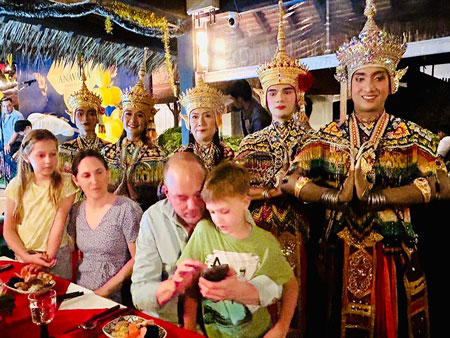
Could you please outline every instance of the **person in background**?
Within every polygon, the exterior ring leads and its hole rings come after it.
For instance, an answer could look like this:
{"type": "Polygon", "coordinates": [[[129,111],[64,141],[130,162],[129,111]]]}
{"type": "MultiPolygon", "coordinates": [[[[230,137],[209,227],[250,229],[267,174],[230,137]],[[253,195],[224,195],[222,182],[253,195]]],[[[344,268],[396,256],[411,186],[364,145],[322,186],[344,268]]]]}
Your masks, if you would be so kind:
{"type": "Polygon", "coordinates": [[[232,111],[240,111],[241,114],[240,119],[244,136],[246,136],[262,129],[270,125],[272,119],[270,114],[262,106],[252,95],[252,90],[247,80],[237,80],[228,87],[228,93],[232,99],[232,111]]]}
{"type": "Polygon", "coordinates": [[[55,135],[58,140],[59,144],[69,141],[72,139],[75,133],[74,128],[68,123],[66,119],[60,116],[49,114],[33,113],[27,116],[27,118],[32,124],[32,129],[46,129],[50,131],[55,135]]]}
{"type": "Polygon", "coordinates": [[[8,245],[14,252],[18,260],[48,268],[52,268],[51,272],[63,278],[70,279],[71,275],[70,255],[72,251],[66,231],[66,219],[75,197],[76,189],[69,174],[61,174],[58,169],[57,139],[50,131],[37,129],[28,133],[24,139],[21,146],[18,175],[10,182],[5,191],[6,198],[5,217],[3,235],[8,245]]]}
{"type": "Polygon", "coordinates": [[[76,245],[82,254],[82,258],[79,262],[76,281],[77,284],[92,290],[98,295],[110,298],[115,301],[124,304],[130,299],[129,290],[121,286],[128,286],[127,281],[131,276],[136,248],[135,243],[139,229],[139,223],[142,215],[142,211],[138,204],[125,196],[118,196],[108,192],[109,169],[106,162],[100,153],[92,149],[87,149],[79,152],[75,157],[72,167],[73,179],[76,185],[83,191],[85,199],[74,204],[71,210],[68,228],[68,233],[75,238],[76,245]]]}
{"type": "Polygon", "coordinates": [[[104,108],[101,106],[102,100],[99,96],[88,90],[86,83],[86,78],[83,66],[80,61],[80,68],[82,83],[81,89],[70,95],[68,100],[69,106],[69,115],[78,128],[79,134],[77,138],[63,143],[59,145],[59,161],[63,171],[70,173],[74,157],[80,150],[93,149],[99,151],[103,149],[109,142],[103,140],[96,135],[96,125],[101,133],[104,129],[103,120],[104,108]]]}
{"type": "Polygon", "coordinates": [[[148,137],[147,128],[153,124],[156,111],[154,106],[155,102],[152,95],[145,89],[143,81],[145,74],[145,56],[139,71],[139,79],[136,85],[122,94],[122,106],[120,110],[120,116],[124,129],[122,134],[116,143],[105,146],[101,151],[109,166],[111,175],[109,185],[109,191],[119,195],[125,195],[138,202],[143,211],[159,200],[158,195],[158,186],[162,180],[165,158],[163,150],[148,137]]]}
{"type": "MultiPolygon", "coordinates": [[[[182,264],[188,260],[200,261],[201,264],[189,263],[200,272],[215,266],[228,265],[228,272],[222,281],[208,280],[206,275],[198,279],[198,286],[201,294],[203,318],[207,336],[212,338],[219,337],[285,337],[289,331],[290,323],[296,307],[298,291],[297,279],[282,252],[279,244],[272,234],[256,226],[248,208],[251,200],[248,194],[250,187],[250,178],[246,169],[231,163],[224,163],[212,169],[201,192],[212,220],[206,219],[198,223],[178,262],[182,264]],[[273,328],[267,306],[281,297],[281,289],[283,295],[281,301],[280,314],[273,328]],[[261,294],[256,285],[265,280],[274,284],[274,288],[264,288],[265,295],[261,294]]],[[[196,331],[197,305],[197,297],[193,296],[193,292],[186,292],[184,304],[184,328],[196,331]]]]}
{"type": "Polygon", "coordinates": [[[188,152],[180,152],[172,155],[165,164],[162,190],[167,198],[157,202],[144,212],[140,225],[139,233],[136,243],[136,253],[132,277],[131,292],[134,304],[136,308],[151,315],[176,324],[178,323],[178,296],[184,294],[184,288],[190,281],[190,274],[196,272],[188,265],[179,266],[175,271],[177,261],[198,221],[204,216],[205,205],[200,195],[206,173],[203,163],[195,154],[188,152]]]}
{"type": "MultiPolygon", "coordinates": [[[[32,123],[27,119],[22,120],[16,121],[14,128],[15,132],[20,136],[22,137],[22,140],[32,129],[32,123]]],[[[41,128],[37,128],[35,129],[39,129],[41,128]]]]}
{"type": "Polygon", "coordinates": [[[26,119],[22,120],[17,120],[14,126],[14,130],[17,134],[18,135],[15,142],[14,143],[11,147],[11,153],[10,151],[12,157],[15,162],[18,162],[18,155],[19,155],[18,151],[22,142],[23,138],[32,130],[32,127],[31,122],[26,119]]]}
{"type": "Polygon", "coordinates": [[[11,158],[11,148],[15,142],[17,138],[18,134],[14,130],[14,128],[16,121],[24,119],[23,115],[18,111],[14,108],[13,103],[11,98],[7,97],[1,101],[2,114],[1,117],[1,125],[2,133],[0,141],[0,150],[4,156],[0,161],[5,161],[1,168],[3,175],[8,181],[14,177],[15,177],[17,170],[17,165],[15,161],[11,158]]]}
{"type": "Polygon", "coordinates": [[[189,130],[189,144],[178,149],[177,152],[193,152],[202,160],[206,169],[210,170],[219,163],[224,160],[231,160],[234,156],[233,150],[220,141],[219,132],[218,128],[222,123],[222,115],[225,111],[224,96],[217,89],[207,86],[201,78],[194,88],[188,90],[180,97],[180,101],[186,111],[186,115],[182,115],[189,130]]]}

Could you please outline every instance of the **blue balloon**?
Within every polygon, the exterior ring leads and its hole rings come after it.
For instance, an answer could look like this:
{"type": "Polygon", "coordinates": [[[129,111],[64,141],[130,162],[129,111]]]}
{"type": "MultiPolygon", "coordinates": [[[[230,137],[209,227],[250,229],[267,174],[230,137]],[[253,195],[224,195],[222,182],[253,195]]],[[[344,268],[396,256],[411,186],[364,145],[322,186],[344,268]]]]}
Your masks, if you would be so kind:
{"type": "Polygon", "coordinates": [[[105,115],[109,117],[116,108],[115,106],[106,106],[105,109],[105,115]]]}

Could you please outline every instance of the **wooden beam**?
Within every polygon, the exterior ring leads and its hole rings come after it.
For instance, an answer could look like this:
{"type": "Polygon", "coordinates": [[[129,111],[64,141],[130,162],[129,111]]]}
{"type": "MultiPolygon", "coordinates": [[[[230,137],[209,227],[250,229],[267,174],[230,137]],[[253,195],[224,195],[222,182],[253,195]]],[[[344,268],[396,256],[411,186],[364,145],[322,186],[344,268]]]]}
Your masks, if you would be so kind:
{"type": "Polygon", "coordinates": [[[267,34],[271,32],[271,27],[269,23],[267,21],[263,12],[259,11],[260,12],[253,12],[253,15],[256,21],[262,30],[267,34]]]}

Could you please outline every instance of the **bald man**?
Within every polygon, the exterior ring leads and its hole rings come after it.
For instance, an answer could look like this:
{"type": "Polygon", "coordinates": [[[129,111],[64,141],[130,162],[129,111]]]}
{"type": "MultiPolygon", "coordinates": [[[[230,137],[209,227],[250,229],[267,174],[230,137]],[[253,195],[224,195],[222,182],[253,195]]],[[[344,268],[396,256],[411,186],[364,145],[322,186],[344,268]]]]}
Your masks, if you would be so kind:
{"type": "Polygon", "coordinates": [[[139,233],[136,243],[135,265],[133,269],[131,291],[133,302],[137,309],[175,324],[178,324],[178,313],[177,309],[178,295],[183,294],[186,287],[190,285],[197,272],[188,262],[184,262],[176,269],[176,263],[190,236],[196,225],[203,216],[205,209],[205,205],[200,195],[206,175],[206,171],[202,163],[195,154],[186,152],[173,154],[166,163],[164,171],[164,184],[162,189],[167,198],[158,202],[150,207],[142,216],[139,233]]]}

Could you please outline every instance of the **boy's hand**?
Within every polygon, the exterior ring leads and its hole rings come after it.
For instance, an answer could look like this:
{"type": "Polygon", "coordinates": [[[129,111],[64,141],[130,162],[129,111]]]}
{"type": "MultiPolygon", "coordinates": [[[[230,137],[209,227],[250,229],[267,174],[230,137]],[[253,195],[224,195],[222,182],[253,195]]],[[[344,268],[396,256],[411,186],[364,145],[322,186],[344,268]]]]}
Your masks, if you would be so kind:
{"type": "Polygon", "coordinates": [[[248,305],[259,305],[259,293],[255,286],[246,281],[239,280],[237,277],[237,273],[231,268],[229,268],[228,273],[225,279],[218,282],[211,282],[202,277],[200,277],[198,285],[201,293],[203,297],[216,301],[231,300],[248,305]]]}
{"type": "Polygon", "coordinates": [[[191,287],[198,278],[202,270],[206,269],[206,265],[200,261],[191,259],[187,259],[177,266],[176,270],[172,278],[175,284],[177,294],[183,294],[187,288],[191,287]]]}
{"type": "Polygon", "coordinates": [[[216,301],[230,300],[234,300],[233,295],[237,288],[237,286],[240,282],[237,278],[237,273],[231,268],[229,268],[226,278],[221,281],[217,282],[213,282],[209,281],[202,277],[200,278],[198,283],[201,294],[206,298],[216,301]]]}

